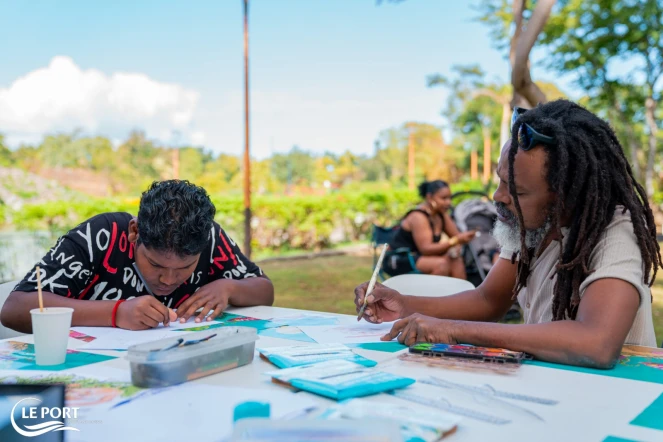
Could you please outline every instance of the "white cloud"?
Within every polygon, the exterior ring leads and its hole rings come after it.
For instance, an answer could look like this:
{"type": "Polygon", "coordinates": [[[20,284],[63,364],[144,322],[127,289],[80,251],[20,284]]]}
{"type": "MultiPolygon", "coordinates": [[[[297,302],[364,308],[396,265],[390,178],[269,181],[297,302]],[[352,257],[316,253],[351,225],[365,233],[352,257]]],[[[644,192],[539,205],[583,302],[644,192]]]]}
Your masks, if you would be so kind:
{"type": "MultiPolygon", "coordinates": [[[[82,129],[85,134],[107,136],[117,147],[133,129],[144,130],[148,137],[169,145],[191,144],[205,147],[217,153],[241,154],[244,144],[244,91],[235,84],[214,85],[217,95],[200,86],[205,95],[177,84],[159,82],[142,73],[128,73],[116,72],[109,75],[95,69],[81,69],[71,58],[59,56],[52,59],[48,66],[32,71],[17,79],[7,87],[0,87],[0,132],[6,135],[6,143],[14,148],[22,143],[38,144],[46,134],[82,129]]],[[[439,112],[447,92],[441,88],[390,89],[379,93],[354,89],[336,88],[332,94],[323,88],[310,86],[303,89],[290,90],[273,87],[257,87],[251,90],[251,150],[253,157],[264,158],[276,151],[287,151],[295,144],[318,153],[326,151],[341,152],[348,149],[356,153],[371,153],[374,148],[374,142],[381,130],[412,120],[442,123],[439,112]]]]}
{"type": "Polygon", "coordinates": [[[199,93],[176,84],[158,82],[141,73],[126,73],[116,72],[109,76],[95,69],[82,70],[70,57],[57,56],[53,58],[47,67],[35,70],[16,80],[7,88],[0,88],[0,131],[7,133],[7,141],[11,144],[22,142],[34,142],[46,133],[82,129],[87,133],[104,135],[114,139],[124,139],[131,130],[137,128],[144,130],[148,136],[167,142],[173,141],[201,143],[205,138],[205,133],[194,128],[194,116],[199,102],[199,93]]]}

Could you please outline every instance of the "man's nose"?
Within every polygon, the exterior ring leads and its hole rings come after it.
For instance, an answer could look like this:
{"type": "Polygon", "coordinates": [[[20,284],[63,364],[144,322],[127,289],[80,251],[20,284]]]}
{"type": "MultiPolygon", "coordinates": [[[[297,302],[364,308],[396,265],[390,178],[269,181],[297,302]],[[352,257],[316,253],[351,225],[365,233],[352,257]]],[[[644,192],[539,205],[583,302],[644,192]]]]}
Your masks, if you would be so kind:
{"type": "Polygon", "coordinates": [[[177,281],[176,274],[174,270],[167,270],[160,274],[159,282],[164,285],[166,286],[170,286],[175,285],[177,281]]]}
{"type": "Polygon", "coordinates": [[[511,205],[511,196],[506,185],[501,182],[496,190],[493,195],[493,201],[501,203],[507,206],[511,205]]]}

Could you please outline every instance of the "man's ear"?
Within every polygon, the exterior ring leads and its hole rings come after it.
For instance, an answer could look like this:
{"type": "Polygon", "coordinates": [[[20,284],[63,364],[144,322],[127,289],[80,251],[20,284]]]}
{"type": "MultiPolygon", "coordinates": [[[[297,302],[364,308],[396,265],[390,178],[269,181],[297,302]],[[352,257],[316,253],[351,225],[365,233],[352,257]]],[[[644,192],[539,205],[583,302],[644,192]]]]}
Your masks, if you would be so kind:
{"type": "Polygon", "coordinates": [[[138,230],[138,223],[136,218],[134,218],[130,221],[129,226],[129,230],[128,239],[130,243],[135,243],[138,239],[139,235],[138,230]]]}

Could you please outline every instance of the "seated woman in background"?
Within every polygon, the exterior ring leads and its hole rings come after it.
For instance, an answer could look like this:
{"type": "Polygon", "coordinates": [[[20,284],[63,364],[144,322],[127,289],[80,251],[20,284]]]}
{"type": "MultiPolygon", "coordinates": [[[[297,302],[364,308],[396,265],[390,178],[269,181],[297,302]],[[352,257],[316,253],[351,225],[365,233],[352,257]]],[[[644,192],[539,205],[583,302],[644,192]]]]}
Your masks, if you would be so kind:
{"type": "Polygon", "coordinates": [[[460,233],[448,212],[451,205],[451,191],[449,185],[441,180],[420,183],[419,194],[424,200],[415,208],[409,211],[402,219],[399,228],[390,244],[383,263],[383,270],[391,276],[412,272],[410,260],[405,254],[393,253],[398,248],[408,248],[414,260],[417,270],[426,274],[448,276],[465,279],[466,275],[464,263],[460,254],[460,246],[468,243],[476,236],[474,231],[460,233]],[[443,231],[449,239],[441,240],[443,231]]]}

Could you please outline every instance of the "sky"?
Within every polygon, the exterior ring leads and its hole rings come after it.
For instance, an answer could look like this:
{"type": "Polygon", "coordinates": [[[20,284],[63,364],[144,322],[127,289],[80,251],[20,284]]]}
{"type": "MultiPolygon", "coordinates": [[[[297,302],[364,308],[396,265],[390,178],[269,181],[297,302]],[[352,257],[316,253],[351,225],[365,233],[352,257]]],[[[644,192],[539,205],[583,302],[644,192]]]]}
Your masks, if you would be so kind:
{"type": "MultiPolygon", "coordinates": [[[[243,6],[242,0],[150,1],[63,1],[5,0],[0,7],[0,50],[3,62],[0,71],[0,131],[10,147],[40,142],[44,135],[79,129],[83,135],[104,135],[119,145],[133,129],[140,129],[160,144],[171,146],[190,144],[218,153],[240,154],[244,149],[243,96],[243,6]]],[[[317,153],[350,151],[357,154],[371,153],[380,131],[410,120],[444,126],[441,114],[447,94],[445,88],[427,88],[426,77],[432,73],[450,74],[451,66],[479,63],[490,79],[508,80],[509,66],[502,53],[493,47],[486,27],[475,21],[477,1],[437,0],[410,0],[394,3],[369,0],[249,0],[251,116],[250,135],[252,157],[263,158],[296,146],[317,153]]],[[[552,79],[534,66],[533,79],[552,79]]]]}

